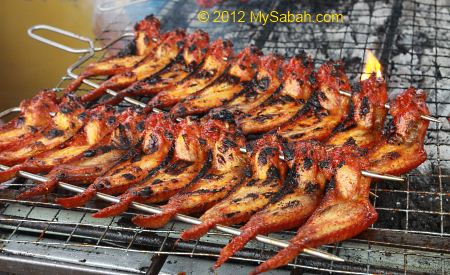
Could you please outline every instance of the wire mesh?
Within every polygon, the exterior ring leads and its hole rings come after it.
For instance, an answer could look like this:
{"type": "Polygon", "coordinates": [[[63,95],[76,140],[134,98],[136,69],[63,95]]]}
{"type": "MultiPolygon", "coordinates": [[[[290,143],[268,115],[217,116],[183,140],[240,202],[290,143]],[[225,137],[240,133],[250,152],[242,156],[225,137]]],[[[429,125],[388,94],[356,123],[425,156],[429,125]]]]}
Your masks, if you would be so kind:
{"type": "MultiPolygon", "coordinates": [[[[366,50],[372,50],[381,57],[391,98],[410,85],[426,90],[428,94],[427,103],[432,115],[442,119],[442,125],[430,125],[425,144],[429,160],[407,175],[406,183],[376,182],[371,190],[378,196],[372,199],[380,218],[370,229],[354,239],[321,248],[348,260],[344,263],[326,262],[307,256],[298,257],[289,267],[295,272],[330,272],[356,274],[375,273],[423,273],[448,274],[450,265],[450,205],[450,126],[447,118],[450,111],[449,75],[450,43],[449,31],[450,5],[444,1],[433,0],[421,1],[336,1],[332,3],[322,0],[306,3],[290,1],[254,1],[243,4],[227,1],[214,8],[218,10],[262,10],[326,12],[345,14],[345,24],[273,24],[265,26],[257,24],[235,24],[199,23],[196,18],[197,8],[192,1],[167,1],[157,15],[161,18],[163,30],[183,27],[190,31],[200,27],[209,33],[212,39],[222,36],[234,42],[236,51],[254,43],[266,52],[276,52],[292,56],[303,49],[315,58],[316,66],[329,59],[344,59],[348,75],[354,82],[359,78],[366,50]]],[[[163,268],[170,268],[169,259],[176,256],[195,257],[198,261],[216,256],[231,237],[226,234],[211,232],[198,241],[190,242],[176,241],[180,233],[187,225],[175,222],[159,230],[146,230],[134,227],[130,222],[133,210],[117,218],[99,220],[90,217],[91,212],[105,205],[101,202],[93,202],[85,208],[66,210],[51,202],[55,196],[64,195],[64,191],[53,194],[42,201],[17,201],[13,199],[17,189],[30,183],[19,179],[5,184],[0,201],[0,242],[3,253],[26,255],[32,245],[54,249],[59,252],[69,248],[72,253],[58,255],[47,250],[32,250],[32,256],[41,259],[49,258],[83,265],[144,274],[149,268],[149,258],[156,254],[170,255],[163,268]],[[92,251],[100,251],[106,255],[115,255],[112,259],[101,261],[92,256],[92,251]],[[125,253],[133,256],[134,263],[113,261],[125,253]]],[[[234,260],[251,265],[261,262],[275,253],[276,248],[252,241],[246,248],[235,255],[234,260]]],[[[96,42],[102,45],[128,31],[132,24],[122,11],[99,35],[96,42]]],[[[121,43],[114,44],[106,51],[98,52],[87,64],[117,53],[128,43],[125,38],[121,43]]],[[[296,232],[289,231],[273,234],[277,238],[288,240],[296,232]]],[[[63,87],[69,83],[69,77],[63,77],[56,87],[63,87]]],[[[89,86],[81,86],[80,92],[89,90],[89,86]]]]}

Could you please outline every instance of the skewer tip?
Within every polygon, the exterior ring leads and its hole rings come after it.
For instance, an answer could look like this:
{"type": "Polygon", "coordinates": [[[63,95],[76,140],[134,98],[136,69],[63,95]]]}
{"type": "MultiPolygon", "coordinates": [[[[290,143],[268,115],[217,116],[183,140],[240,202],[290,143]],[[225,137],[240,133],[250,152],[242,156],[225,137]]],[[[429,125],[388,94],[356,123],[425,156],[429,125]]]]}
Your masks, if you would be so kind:
{"type": "MultiPolygon", "coordinates": [[[[421,118],[432,122],[438,123],[438,124],[442,123],[439,119],[426,115],[421,115],[421,118]]],[[[350,97],[353,95],[349,92],[340,90],[339,93],[342,95],[350,97]]],[[[390,105],[389,104],[385,104],[385,108],[388,109],[390,109],[390,105]]]]}
{"type": "Polygon", "coordinates": [[[318,257],[332,261],[341,262],[345,262],[345,260],[335,255],[321,250],[309,249],[304,249],[304,252],[307,253],[311,255],[318,256],[318,257]]]}
{"type": "Polygon", "coordinates": [[[368,171],[362,171],[362,175],[373,178],[381,179],[386,180],[401,182],[404,182],[405,180],[404,178],[397,176],[390,175],[380,174],[374,172],[368,171]]]}
{"type": "Polygon", "coordinates": [[[440,124],[443,123],[438,119],[430,116],[422,115],[421,118],[426,120],[440,124]]]}

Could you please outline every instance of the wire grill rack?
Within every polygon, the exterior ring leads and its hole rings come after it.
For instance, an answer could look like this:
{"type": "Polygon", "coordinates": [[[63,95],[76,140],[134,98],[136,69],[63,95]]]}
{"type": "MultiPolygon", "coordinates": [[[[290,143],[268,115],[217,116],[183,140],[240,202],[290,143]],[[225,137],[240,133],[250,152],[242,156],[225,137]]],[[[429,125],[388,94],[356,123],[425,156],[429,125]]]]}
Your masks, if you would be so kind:
{"type": "MultiPolygon", "coordinates": [[[[220,36],[234,41],[236,52],[253,42],[266,52],[271,51],[292,55],[303,49],[315,58],[317,65],[329,59],[345,58],[347,73],[355,82],[362,70],[363,58],[367,50],[373,50],[382,62],[391,97],[412,84],[429,92],[427,104],[432,115],[442,121],[442,125],[430,124],[425,145],[429,160],[406,176],[406,183],[378,182],[373,184],[372,190],[377,196],[372,199],[379,214],[379,220],[370,229],[353,239],[321,248],[346,260],[343,264],[301,255],[285,269],[275,270],[273,274],[289,272],[366,274],[371,273],[417,273],[450,274],[450,127],[447,117],[450,111],[450,3],[438,0],[418,1],[389,0],[385,1],[314,1],[313,5],[289,1],[248,1],[245,5],[235,1],[226,1],[212,10],[281,11],[337,12],[345,15],[345,24],[272,24],[268,25],[201,23],[195,18],[198,8],[193,1],[170,1],[158,1],[158,9],[153,12],[161,19],[163,30],[183,27],[190,31],[200,27],[209,32],[212,40],[220,36]]],[[[67,191],[60,190],[40,201],[18,201],[14,199],[16,191],[33,183],[21,178],[1,184],[0,205],[0,261],[4,269],[26,273],[30,264],[35,272],[45,273],[50,265],[55,272],[70,269],[72,273],[82,272],[115,274],[132,273],[175,273],[183,271],[194,274],[211,273],[212,262],[231,236],[212,231],[200,240],[193,242],[176,241],[180,232],[188,226],[176,221],[159,230],[146,230],[134,227],[130,222],[133,210],[119,217],[107,219],[94,219],[89,216],[91,212],[107,204],[98,200],[81,209],[66,210],[53,203],[54,197],[68,195],[67,191]]],[[[132,38],[123,37],[117,44],[108,45],[114,39],[130,31],[134,21],[145,14],[132,18],[126,12],[128,8],[150,12],[148,2],[136,1],[135,5],[112,10],[113,21],[97,35],[96,45],[107,45],[106,49],[84,56],[83,62],[74,72],[82,71],[84,65],[120,51],[132,38]]],[[[218,271],[223,274],[244,273],[277,251],[275,247],[253,241],[243,250],[236,254],[232,261],[218,271]]],[[[287,241],[295,232],[288,231],[270,235],[287,241]]],[[[60,88],[68,84],[71,78],[66,74],[55,87],[60,88]]],[[[80,93],[91,89],[86,85],[80,88],[80,93]]],[[[146,98],[136,98],[144,102],[146,98]]]]}

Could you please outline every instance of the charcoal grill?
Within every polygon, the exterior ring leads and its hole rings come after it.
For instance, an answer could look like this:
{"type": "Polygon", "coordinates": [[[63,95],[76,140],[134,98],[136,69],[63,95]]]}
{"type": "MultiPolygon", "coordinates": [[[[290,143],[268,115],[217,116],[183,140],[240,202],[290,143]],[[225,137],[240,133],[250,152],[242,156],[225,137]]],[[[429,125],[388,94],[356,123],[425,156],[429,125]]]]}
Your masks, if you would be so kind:
{"type": "MultiPolygon", "coordinates": [[[[313,57],[318,65],[331,58],[336,59],[344,58],[347,74],[355,82],[362,71],[363,59],[367,50],[372,50],[381,60],[391,97],[411,84],[428,91],[428,106],[433,116],[441,120],[442,124],[430,124],[425,144],[429,160],[408,174],[404,183],[381,181],[372,185],[373,202],[379,214],[379,220],[369,229],[355,238],[341,243],[320,247],[325,251],[343,258],[345,262],[327,261],[303,254],[287,267],[271,273],[333,273],[356,274],[379,273],[416,273],[449,274],[450,269],[450,126],[447,117],[450,112],[450,26],[450,4],[445,1],[432,0],[424,1],[389,0],[383,1],[315,1],[311,4],[288,1],[249,1],[245,4],[235,1],[227,1],[213,8],[220,10],[263,10],[324,12],[345,14],[345,23],[323,24],[237,24],[199,23],[196,18],[198,8],[193,1],[174,0],[153,2],[154,12],[161,20],[163,29],[168,30],[181,26],[190,31],[201,27],[213,38],[224,37],[234,41],[236,52],[252,43],[266,51],[273,51],[291,56],[304,48],[313,57]]],[[[0,260],[2,270],[23,273],[48,273],[49,269],[56,272],[121,274],[146,273],[177,273],[183,271],[194,274],[212,273],[211,265],[231,235],[214,230],[198,241],[192,242],[177,241],[180,232],[189,225],[181,222],[174,222],[159,230],[146,230],[134,227],[129,221],[132,214],[140,210],[132,210],[119,217],[107,219],[92,219],[89,214],[105,204],[101,201],[96,201],[83,208],[72,210],[61,209],[52,199],[70,191],[62,189],[40,201],[16,201],[14,196],[18,189],[33,184],[25,178],[37,178],[26,173],[22,177],[3,184],[0,196],[0,260]]],[[[131,1],[123,5],[109,6],[103,2],[100,10],[112,12],[114,20],[98,36],[95,42],[81,37],[88,44],[86,49],[75,49],[52,43],[52,45],[74,53],[83,54],[56,86],[55,91],[63,87],[88,64],[120,51],[132,38],[130,33],[132,25],[145,14],[132,18],[127,17],[126,9],[151,11],[146,1],[131,1]]],[[[222,274],[245,273],[275,252],[277,247],[253,240],[218,272],[222,274]]],[[[277,240],[288,240],[295,232],[288,231],[269,235],[277,240]]],[[[140,105],[145,98],[128,98],[121,105],[140,105]]],[[[91,89],[101,78],[96,78],[79,88],[80,93],[91,89]]],[[[51,28],[39,26],[29,31],[34,38],[36,29],[51,28]]],[[[13,108],[0,114],[5,115],[19,110],[13,108]]]]}

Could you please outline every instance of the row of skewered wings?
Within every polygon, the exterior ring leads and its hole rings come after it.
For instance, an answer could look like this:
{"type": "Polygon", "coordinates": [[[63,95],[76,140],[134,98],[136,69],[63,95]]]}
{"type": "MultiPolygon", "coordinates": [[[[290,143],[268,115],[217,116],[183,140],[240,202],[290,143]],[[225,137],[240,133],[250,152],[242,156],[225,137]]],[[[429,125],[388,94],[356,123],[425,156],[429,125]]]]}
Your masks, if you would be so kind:
{"type": "Polygon", "coordinates": [[[58,203],[67,208],[80,206],[94,198],[97,192],[120,195],[120,202],[100,210],[92,216],[99,218],[118,215],[125,211],[132,202],[162,203],[162,213],[153,216],[137,215],[132,221],[139,226],[153,228],[162,227],[177,214],[203,213],[200,223],[182,233],[181,239],[197,239],[217,224],[230,225],[244,223],[241,235],[234,238],[223,248],[216,268],[257,235],[295,228],[299,228],[287,247],[256,268],[255,273],[263,272],[288,263],[304,249],[347,239],[357,235],[375,222],[377,214],[369,199],[371,178],[360,175],[365,168],[378,173],[400,175],[420,165],[426,158],[423,144],[429,122],[419,117],[430,114],[425,103],[426,93],[409,88],[391,101],[391,122],[385,127],[387,92],[385,81],[374,75],[351,87],[341,62],[326,62],[315,72],[310,56],[300,54],[288,60],[274,54],[263,55],[256,47],[249,47],[234,55],[231,43],[220,39],[210,43],[207,33],[198,30],[187,36],[182,29],[160,34],[158,20],[150,15],[135,26],[136,54],[111,58],[88,66],[78,79],[71,83],[59,99],[53,91],[42,91],[33,98],[22,102],[20,115],[0,128],[0,164],[11,166],[0,174],[0,183],[17,176],[18,171],[47,174],[47,180],[19,194],[18,198],[23,199],[48,194],[62,181],[88,185],[86,190],[76,196],[56,199],[58,203]],[[84,79],[95,75],[110,76],[100,87],[81,96],[73,94],[84,79]],[[148,109],[114,108],[125,96],[151,96],[148,109]],[[117,96],[98,100],[107,89],[118,90],[117,96]],[[152,108],[161,108],[168,112],[152,113],[152,108]],[[247,136],[259,134],[257,140],[249,141],[247,136]],[[343,96],[340,91],[351,92],[351,97],[343,96]],[[252,154],[243,154],[240,148],[245,148],[252,154]]]}

